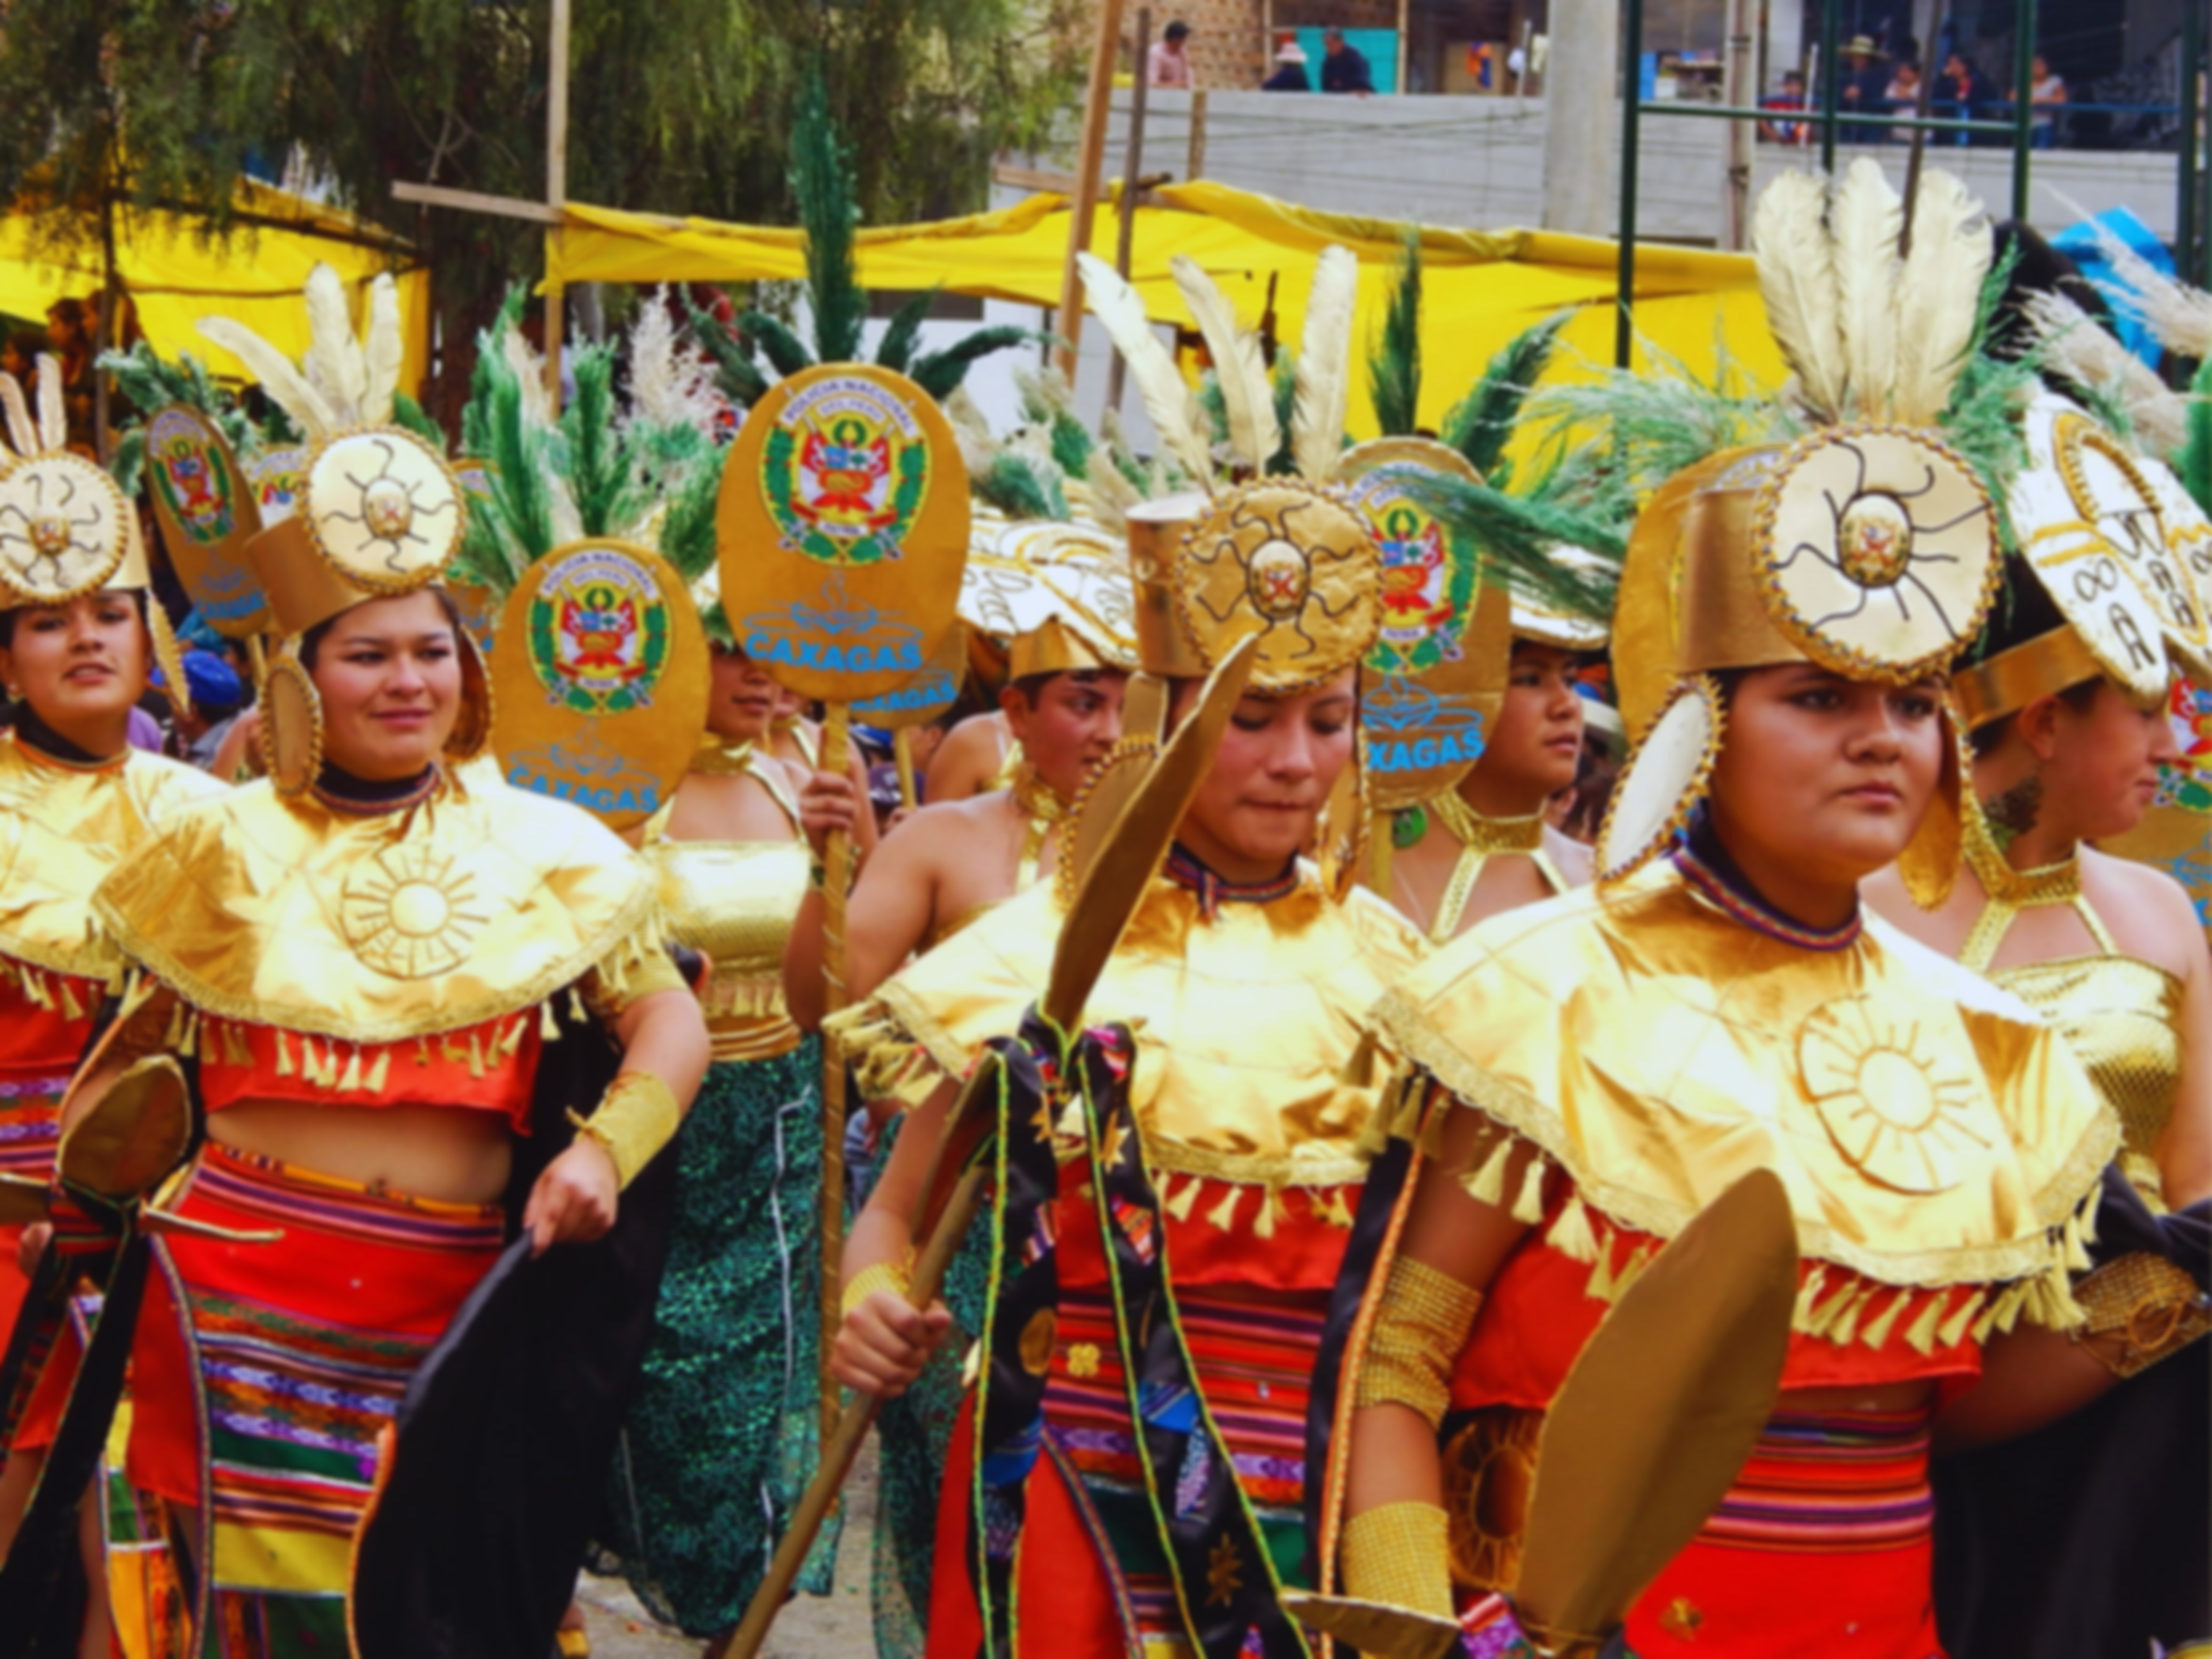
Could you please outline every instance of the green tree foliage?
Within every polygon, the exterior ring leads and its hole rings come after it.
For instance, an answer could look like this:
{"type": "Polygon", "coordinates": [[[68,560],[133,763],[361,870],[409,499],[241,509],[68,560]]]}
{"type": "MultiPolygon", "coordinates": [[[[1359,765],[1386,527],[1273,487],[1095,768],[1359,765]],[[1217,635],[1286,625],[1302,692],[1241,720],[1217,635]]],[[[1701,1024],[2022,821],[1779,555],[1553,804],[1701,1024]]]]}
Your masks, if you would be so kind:
{"type": "MultiPolygon", "coordinates": [[[[103,200],[205,213],[212,234],[231,233],[232,181],[246,166],[301,165],[357,212],[411,237],[434,267],[443,338],[467,342],[495,315],[507,282],[539,268],[539,228],[526,222],[421,209],[393,200],[391,184],[407,179],[537,199],[544,191],[549,9],[546,0],[11,0],[0,21],[0,191],[13,200],[31,186],[70,210],[45,216],[44,232],[58,240],[97,241],[103,200]]],[[[822,63],[831,108],[850,147],[858,204],[871,222],[973,210],[984,199],[989,157],[1001,148],[1036,148],[1072,88],[1077,67],[1072,0],[574,0],[567,174],[570,198],[629,209],[779,223],[793,218],[787,143],[808,64],[822,63]]],[[[465,393],[468,364],[454,361],[435,407],[453,411],[465,393]]]]}

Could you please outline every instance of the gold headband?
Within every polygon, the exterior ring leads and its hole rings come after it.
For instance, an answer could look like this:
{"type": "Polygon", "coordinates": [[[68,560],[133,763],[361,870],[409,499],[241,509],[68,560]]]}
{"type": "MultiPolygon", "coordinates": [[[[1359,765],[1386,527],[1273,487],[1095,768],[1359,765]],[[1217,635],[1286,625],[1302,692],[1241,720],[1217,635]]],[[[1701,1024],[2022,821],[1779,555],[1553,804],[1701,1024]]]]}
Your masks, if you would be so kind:
{"type": "Polygon", "coordinates": [[[1013,638],[1009,653],[1009,678],[1017,681],[1036,676],[1105,669],[1114,666],[1077,630],[1055,616],[1039,626],[1013,638]]]}
{"type": "Polygon", "coordinates": [[[2037,699],[2105,675],[2105,669],[2074,627],[2064,625],[1954,672],[1952,690],[1964,725],[1970,731],[2017,712],[2037,699]]]}

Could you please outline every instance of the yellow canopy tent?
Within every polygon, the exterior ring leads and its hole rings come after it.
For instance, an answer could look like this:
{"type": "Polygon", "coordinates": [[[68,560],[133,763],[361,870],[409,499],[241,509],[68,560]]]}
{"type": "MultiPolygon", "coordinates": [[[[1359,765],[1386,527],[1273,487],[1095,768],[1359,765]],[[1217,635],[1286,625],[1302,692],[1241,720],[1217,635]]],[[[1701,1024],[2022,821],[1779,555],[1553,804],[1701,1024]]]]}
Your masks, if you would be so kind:
{"type": "MultiPolygon", "coordinates": [[[[1188,322],[1168,268],[1174,253],[1194,258],[1232,299],[1247,326],[1260,323],[1273,278],[1276,337],[1296,347],[1315,257],[1331,242],[1351,247],[1362,264],[1356,337],[1364,345],[1378,334],[1407,228],[1395,222],[1304,209],[1212,182],[1165,186],[1137,210],[1130,276],[1156,320],[1188,322]]],[[[1433,427],[1480,375],[1492,356],[1518,332],[1564,307],[1577,307],[1555,375],[1573,376],[1578,359],[1609,364],[1613,349],[1617,246],[1607,240],[1522,230],[1486,232],[1420,227],[1424,272],[1422,423],[1433,427]]],[[[1042,307],[1057,305],[1071,210],[1066,197],[1045,193],[1001,210],[939,222],[861,229],[855,241],[860,278],[868,287],[911,290],[931,287],[1042,307]]],[[[729,282],[804,276],[804,237],[799,230],[669,219],[570,204],[550,240],[549,277],[568,283],[729,282]]],[[[1710,370],[1718,342],[1756,384],[1778,385],[1786,373],[1769,337],[1750,258],[1741,255],[1647,244],[1638,251],[1635,320],[1643,341],[1696,370],[1710,370]]],[[[1094,218],[1091,246],[1110,259],[1118,228],[1110,202],[1094,218]]],[[[1375,431],[1361,374],[1350,414],[1355,435],[1375,431]]]]}
{"type": "MultiPolygon", "coordinates": [[[[234,317],[296,360],[306,352],[308,335],[302,295],[307,273],[317,262],[330,264],[358,295],[376,274],[389,270],[397,275],[408,339],[400,385],[416,387],[427,367],[429,333],[428,271],[413,264],[410,244],[341,212],[247,179],[240,183],[235,205],[241,223],[227,244],[209,239],[205,221],[173,212],[117,208],[116,273],[147,339],[164,358],[190,350],[224,378],[249,379],[242,364],[202,337],[194,325],[201,317],[219,314],[234,317]]],[[[60,299],[94,299],[103,288],[102,255],[97,242],[57,239],[40,204],[21,201],[0,222],[0,311],[37,321],[60,299]]]]}

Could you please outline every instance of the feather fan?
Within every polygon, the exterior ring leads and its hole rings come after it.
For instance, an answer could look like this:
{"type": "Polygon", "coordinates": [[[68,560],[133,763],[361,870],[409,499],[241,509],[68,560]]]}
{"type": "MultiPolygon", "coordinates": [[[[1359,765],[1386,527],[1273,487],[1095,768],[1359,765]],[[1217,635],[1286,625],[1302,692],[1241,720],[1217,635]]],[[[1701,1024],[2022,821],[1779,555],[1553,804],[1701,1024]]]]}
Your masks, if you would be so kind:
{"type": "Polygon", "coordinates": [[[324,393],[342,424],[360,423],[368,378],[365,361],[356,334],[345,283],[329,265],[319,263],[311,270],[304,287],[309,327],[309,344],[302,366],[310,382],[324,393]]]}
{"type": "Polygon", "coordinates": [[[58,360],[46,354],[35,355],[38,435],[42,447],[53,452],[67,448],[69,438],[62,367],[58,360]]]}
{"type": "Polygon", "coordinates": [[[1891,417],[1907,425],[1934,425],[1940,417],[1972,345],[1978,315],[1978,299],[1994,252],[1983,206],[1955,176],[1932,168],[1922,175],[1915,198],[1911,249],[1903,259],[1896,297],[1896,379],[1891,417]]]}
{"type": "Polygon", "coordinates": [[[285,355],[240,323],[225,317],[206,317],[198,322],[198,331],[211,343],[239,358],[272,399],[290,416],[310,441],[325,438],[344,424],[332,405],[285,355]]]}
{"type": "Polygon", "coordinates": [[[1839,332],[1853,410],[1859,419],[1887,419],[1896,380],[1898,357],[1898,246],[1903,222],[1902,200],[1875,161],[1863,156],[1852,163],[1832,201],[1829,221],[1838,303],[1839,332]]]}
{"type": "Polygon", "coordinates": [[[1326,483],[1334,476],[1343,447],[1350,388],[1349,366],[1356,307],[1358,267],[1356,256],[1346,247],[1333,245],[1322,250],[1316,263],[1301,338],[1296,397],[1291,424],[1293,455],[1298,474],[1316,483],[1326,483]]]}
{"type": "Polygon", "coordinates": [[[1281,442],[1267,368],[1257,336],[1240,327],[1232,305],[1194,261],[1179,253],[1170,260],[1170,270],[1212,356],[1223,400],[1230,448],[1241,465],[1255,473],[1262,472],[1281,442]]]}
{"type": "Polygon", "coordinates": [[[1167,348],[1158,338],[1136,292],[1108,264],[1088,252],[1077,256],[1091,313],[1098,318],[1121,353],[1163,446],[1196,487],[1211,489],[1213,474],[1212,453],[1202,434],[1201,419],[1189,387],[1167,348]]]}
{"type": "MultiPolygon", "coordinates": [[[[19,457],[38,453],[44,447],[21,384],[14,374],[0,373],[0,405],[4,405],[11,446],[19,457]]],[[[38,365],[42,375],[49,373],[52,359],[40,353],[38,365]]]]}
{"type": "Polygon", "coordinates": [[[1759,195],[1753,213],[1750,240],[1762,297],[1774,338],[1796,377],[1804,404],[1820,416],[1838,417],[1843,414],[1846,374],[1838,327],[1839,310],[1835,266],[1824,225],[1825,191],[1814,176],[1794,171],[1778,175],[1759,195]]]}
{"type": "Polygon", "coordinates": [[[394,404],[403,368],[404,344],[397,284],[387,272],[375,277],[369,289],[369,320],[365,349],[366,380],[359,416],[367,424],[382,424],[394,419],[394,404]]]}

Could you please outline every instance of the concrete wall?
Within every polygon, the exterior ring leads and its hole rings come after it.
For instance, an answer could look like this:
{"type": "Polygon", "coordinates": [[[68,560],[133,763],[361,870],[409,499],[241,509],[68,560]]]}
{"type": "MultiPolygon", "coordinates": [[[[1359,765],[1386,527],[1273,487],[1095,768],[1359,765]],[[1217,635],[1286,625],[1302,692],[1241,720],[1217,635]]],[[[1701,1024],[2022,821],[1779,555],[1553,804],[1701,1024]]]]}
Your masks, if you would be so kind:
{"type": "MultiPolygon", "coordinates": [[[[1486,228],[1540,224],[1545,99],[1518,103],[1510,97],[1353,98],[1214,91],[1207,96],[1203,176],[1301,204],[1379,217],[1486,228]]],[[[1723,234],[1723,122],[1705,118],[1647,117],[1641,125],[1640,234],[1653,238],[1714,245],[1723,234]]],[[[2124,204],[2163,238],[2174,234],[2175,158],[2148,152],[2037,152],[2031,217],[2048,228],[2077,216],[2060,194],[2092,213],[2124,204]]],[[[1189,94],[1156,89],[1151,94],[1145,144],[1146,171],[1188,175],[1189,94]]],[[[1958,173],[2001,216],[2009,211],[2010,152],[1953,149],[1930,150],[1930,161],[1958,173]]],[[[1794,153],[1762,143],[1755,156],[1755,185],[1798,160],[1794,153]]],[[[1124,149],[1127,94],[1121,94],[1107,153],[1109,175],[1124,149]]],[[[1870,151],[1901,174],[1906,149],[1895,145],[1870,151]]]]}

